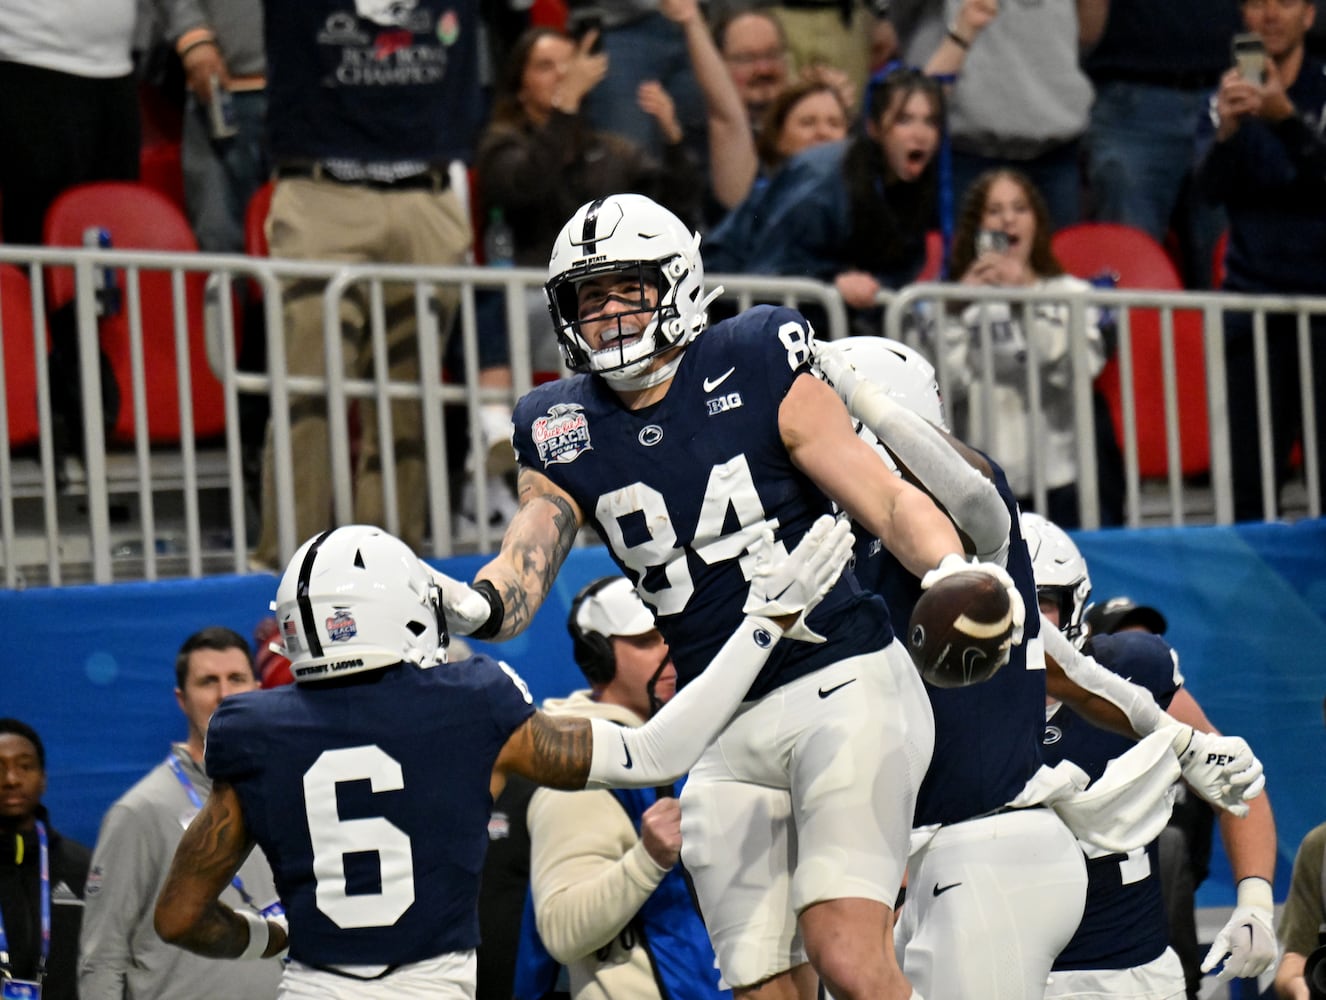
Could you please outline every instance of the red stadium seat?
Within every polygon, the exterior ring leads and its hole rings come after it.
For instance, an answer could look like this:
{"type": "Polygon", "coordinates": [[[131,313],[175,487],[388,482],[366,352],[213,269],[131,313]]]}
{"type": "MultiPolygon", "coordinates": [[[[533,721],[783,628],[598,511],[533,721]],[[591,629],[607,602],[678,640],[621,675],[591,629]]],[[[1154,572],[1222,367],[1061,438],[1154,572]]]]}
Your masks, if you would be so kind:
{"type": "Polygon", "coordinates": [[[565,30],[568,19],[568,6],[565,0],[534,0],[530,9],[529,22],[531,27],[547,26],[565,30]]]}
{"type": "Polygon", "coordinates": [[[0,264],[0,324],[3,328],[3,358],[9,445],[18,448],[35,443],[39,437],[39,418],[37,404],[37,384],[33,313],[31,307],[31,289],[27,276],[21,269],[9,264],[0,264]]]}
{"type": "MultiPolygon", "coordinates": [[[[1173,263],[1160,245],[1145,232],[1127,226],[1108,223],[1082,223],[1061,229],[1052,239],[1053,252],[1067,271],[1088,280],[1109,273],[1119,288],[1183,291],[1183,283],[1173,263]]],[[[1134,377],[1134,411],[1137,425],[1139,470],[1143,478],[1160,478],[1168,475],[1161,342],[1161,315],[1157,309],[1134,308],[1129,311],[1134,377]]],[[[1202,319],[1198,310],[1176,310],[1173,315],[1181,458],[1180,467],[1185,476],[1209,471],[1210,462],[1202,319]]],[[[1118,356],[1110,358],[1095,383],[1108,402],[1120,445],[1124,442],[1122,393],[1118,356]]]]}
{"type": "MultiPolygon", "coordinates": [[[[165,195],[139,183],[105,182],[78,186],[63,193],[47,211],[44,240],[48,246],[82,246],[85,229],[99,226],[109,231],[112,248],[169,251],[185,254],[197,252],[196,241],[185,216],[165,195]]],[[[170,272],[143,270],[139,275],[143,331],[143,348],[149,439],[154,443],[179,442],[181,434],[174,326],[174,296],[170,272]]],[[[222,387],[208,366],[204,336],[204,272],[185,273],[185,318],[188,329],[189,366],[193,405],[194,435],[202,439],[224,434],[225,422],[222,387]]],[[[135,440],[128,299],[117,314],[101,318],[100,340],[120,388],[121,406],[110,439],[124,444],[135,440]]],[[[51,268],[48,285],[49,305],[53,311],[74,299],[74,276],[71,268],[51,268]]],[[[123,288],[125,273],[116,270],[116,280],[123,288]]]]}

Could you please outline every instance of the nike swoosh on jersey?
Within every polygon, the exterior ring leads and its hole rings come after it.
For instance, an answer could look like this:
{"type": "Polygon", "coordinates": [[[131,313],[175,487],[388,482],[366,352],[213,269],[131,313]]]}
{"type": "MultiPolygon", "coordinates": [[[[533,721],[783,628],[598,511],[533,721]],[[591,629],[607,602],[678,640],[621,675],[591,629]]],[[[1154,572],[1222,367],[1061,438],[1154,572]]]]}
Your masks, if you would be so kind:
{"type": "Polygon", "coordinates": [[[623,750],[625,756],[623,764],[624,769],[629,770],[633,768],[633,764],[632,757],[623,735],[621,737],[623,750]]]}
{"type": "Polygon", "coordinates": [[[827,698],[834,693],[848,685],[855,682],[856,678],[852,678],[829,688],[822,688],[818,689],[818,694],[821,699],[827,698]]]}
{"type": "Polygon", "coordinates": [[[937,882],[934,886],[932,892],[934,897],[937,897],[950,890],[961,885],[961,882],[957,882],[944,886],[940,886],[937,882]]]}
{"type": "Polygon", "coordinates": [[[705,392],[711,392],[716,389],[734,373],[736,367],[732,367],[719,376],[713,379],[705,378],[702,384],[705,392]]]}

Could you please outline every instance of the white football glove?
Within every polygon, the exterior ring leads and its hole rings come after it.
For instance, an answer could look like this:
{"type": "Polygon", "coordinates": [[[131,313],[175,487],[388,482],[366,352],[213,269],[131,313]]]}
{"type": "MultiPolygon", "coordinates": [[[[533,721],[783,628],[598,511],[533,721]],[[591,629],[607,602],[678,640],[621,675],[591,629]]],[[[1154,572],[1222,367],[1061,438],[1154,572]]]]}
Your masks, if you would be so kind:
{"type": "Polygon", "coordinates": [[[812,359],[814,364],[821,372],[828,383],[837,393],[844,403],[850,407],[852,397],[860,382],[860,376],[846,359],[826,341],[813,340],[811,347],[812,359]]]}
{"type": "Polygon", "coordinates": [[[1238,905],[1225,925],[1218,934],[1201,965],[1201,972],[1207,973],[1224,963],[1216,978],[1218,983],[1237,977],[1250,978],[1259,976],[1277,960],[1278,952],[1273,925],[1274,906],[1271,886],[1264,878],[1250,877],[1241,880],[1238,885],[1238,905]]]}
{"type": "Polygon", "coordinates": [[[470,635],[483,626],[492,615],[493,607],[490,599],[472,587],[429,566],[429,571],[441,594],[441,601],[449,632],[456,635],[470,635]]]}
{"type": "Polygon", "coordinates": [[[852,552],[853,538],[848,520],[838,521],[826,514],[817,519],[798,544],[785,558],[778,557],[771,530],[766,529],[760,540],[751,546],[755,559],[749,594],[743,608],[744,614],[769,618],[797,613],[795,621],[782,631],[786,637],[820,644],[826,639],[806,626],[805,618],[836,583],[852,552]]]}
{"type": "Polygon", "coordinates": [[[1249,810],[1247,803],[1261,793],[1265,784],[1262,764],[1243,738],[1196,731],[1185,725],[1176,726],[1172,742],[1185,779],[1197,794],[1209,803],[1238,817],[1246,816],[1249,810]]]}
{"type": "Polygon", "coordinates": [[[928,571],[921,579],[921,590],[927,590],[940,580],[959,572],[972,571],[984,573],[995,578],[1010,596],[1013,619],[1012,645],[1022,643],[1025,621],[1025,606],[1022,596],[1006,569],[996,563],[979,561],[974,556],[970,559],[958,553],[950,553],[941,560],[937,567],[928,571]]]}

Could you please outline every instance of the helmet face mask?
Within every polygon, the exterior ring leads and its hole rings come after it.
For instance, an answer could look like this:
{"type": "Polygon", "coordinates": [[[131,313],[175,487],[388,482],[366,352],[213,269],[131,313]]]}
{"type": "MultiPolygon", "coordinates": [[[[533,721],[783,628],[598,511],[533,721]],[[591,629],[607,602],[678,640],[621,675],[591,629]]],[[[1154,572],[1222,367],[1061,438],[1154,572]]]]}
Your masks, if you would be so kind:
{"type": "MultiPolygon", "coordinates": [[[[583,205],[564,227],[554,243],[545,295],[566,366],[576,372],[596,372],[615,385],[631,389],[651,370],[655,358],[692,340],[707,324],[707,299],[703,290],[703,267],[698,254],[698,239],[670,212],[641,195],[615,195],[583,205]],[[633,316],[641,320],[639,333],[592,341],[584,335],[581,320],[581,285],[596,280],[605,288],[615,276],[623,286],[654,289],[655,305],[642,296],[634,310],[617,315],[618,324],[633,316]]],[[[622,297],[609,295],[605,301],[626,302],[622,297]]]]}
{"type": "Polygon", "coordinates": [[[305,542],[295,554],[282,577],[272,609],[276,612],[282,644],[280,652],[290,660],[292,674],[297,682],[323,680],[386,667],[403,661],[426,667],[445,662],[448,639],[440,592],[430,569],[404,543],[375,526],[351,525],[325,532],[305,542]]]}
{"type": "Polygon", "coordinates": [[[1092,588],[1086,562],[1080,551],[1064,530],[1035,512],[1022,512],[1020,519],[1020,529],[1032,560],[1038,600],[1052,601],[1059,610],[1059,628],[1079,649],[1088,637],[1082,621],[1092,588]]]}

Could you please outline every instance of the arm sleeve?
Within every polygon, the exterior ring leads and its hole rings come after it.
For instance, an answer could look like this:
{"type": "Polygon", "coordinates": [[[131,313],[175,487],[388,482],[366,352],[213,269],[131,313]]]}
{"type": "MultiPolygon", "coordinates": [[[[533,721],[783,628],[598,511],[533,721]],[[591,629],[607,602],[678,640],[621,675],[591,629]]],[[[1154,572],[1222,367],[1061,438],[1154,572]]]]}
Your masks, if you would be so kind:
{"type": "Polygon", "coordinates": [[[915,475],[925,489],[945,508],[956,524],[975,544],[979,559],[1005,562],[999,555],[1006,552],[1011,523],[1009,512],[993,483],[964,460],[932,425],[915,413],[891,399],[876,384],[860,378],[847,407],[915,475]]]}
{"type": "Polygon", "coordinates": [[[79,950],[79,995],[85,1000],[122,1000],[126,996],[127,974],[132,965],[131,936],[141,921],[149,918],[154,903],[159,861],[155,858],[155,831],[128,806],[116,803],[105,817],[93,855],[90,882],[86,891],[79,950]]]}
{"type": "Polygon", "coordinates": [[[540,938],[554,958],[567,965],[609,943],[623,930],[667,874],[652,861],[619,803],[607,792],[568,792],[540,790],[532,797],[528,814],[530,833],[530,884],[540,938]]]}
{"type": "Polygon", "coordinates": [[[769,619],[747,616],[705,670],[674,697],[644,726],[631,730],[599,718],[591,719],[592,757],[586,788],[627,787],[647,787],[670,783],[689,770],[731,717],[782,635],[782,630],[769,619]]]}
{"type": "Polygon", "coordinates": [[[1163,712],[1150,691],[1123,678],[1102,666],[1093,659],[1075,648],[1059,629],[1047,628],[1041,631],[1046,653],[1060,665],[1069,679],[1084,689],[1112,703],[1123,712],[1139,737],[1149,736],[1164,726],[1178,724],[1163,712]]]}

